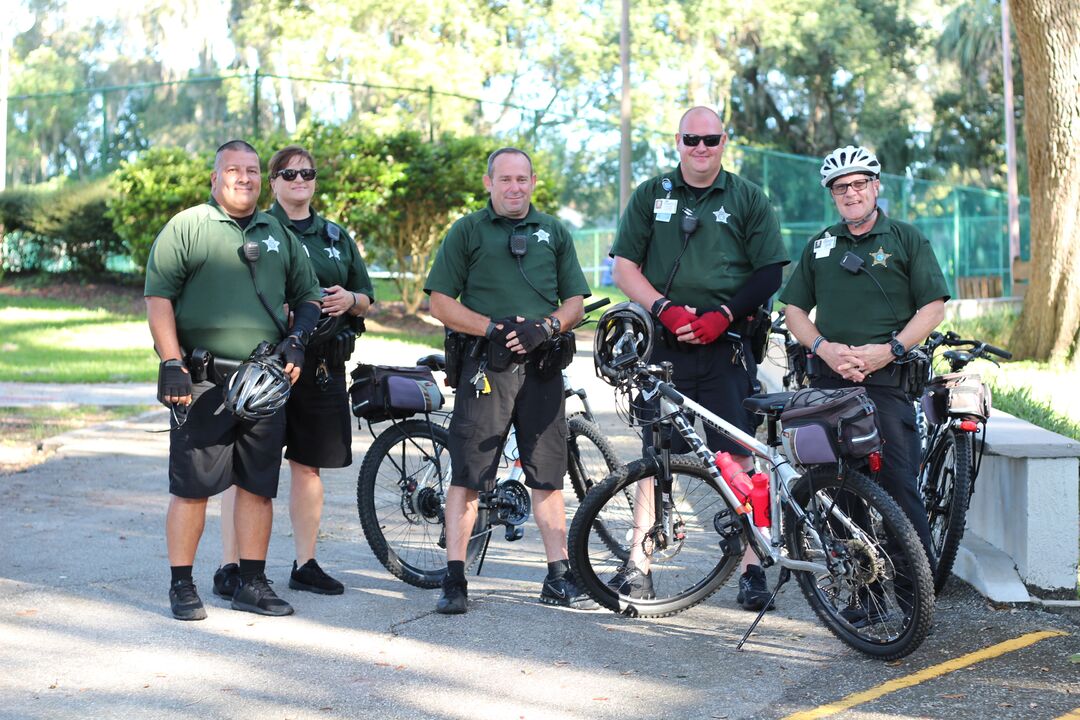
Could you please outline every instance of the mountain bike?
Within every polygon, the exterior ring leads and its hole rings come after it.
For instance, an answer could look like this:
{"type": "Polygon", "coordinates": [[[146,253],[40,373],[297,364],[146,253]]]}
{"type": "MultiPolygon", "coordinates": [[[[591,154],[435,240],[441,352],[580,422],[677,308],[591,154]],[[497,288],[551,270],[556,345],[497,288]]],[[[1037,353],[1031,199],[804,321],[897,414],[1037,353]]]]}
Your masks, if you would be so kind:
{"type": "MultiPolygon", "coordinates": [[[[357,507],[364,534],[375,556],[388,571],[405,582],[423,588],[439,588],[446,571],[444,502],[452,474],[448,428],[451,412],[436,412],[424,417],[395,422],[376,436],[362,463],[357,482],[357,507]]],[[[503,447],[500,467],[493,490],[480,493],[478,515],[466,550],[466,569],[480,561],[475,570],[479,575],[494,526],[505,526],[505,540],[514,541],[524,537],[523,525],[531,514],[531,500],[520,461],[515,430],[512,425],[503,447]]],[[[596,423],[584,389],[575,387],[563,371],[564,395],[579,398],[583,409],[566,415],[569,484],[579,499],[620,465],[619,457],[596,423]]],[[[420,358],[417,363],[444,372],[446,362],[440,353],[420,358]]],[[[609,302],[605,300],[586,307],[588,312],[609,302]]]]}
{"type": "MultiPolygon", "coordinates": [[[[647,365],[639,360],[623,368],[618,391],[660,404],[659,420],[652,423],[655,452],[620,469],[590,491],[575,513],[569,534],[570,559],[581,585],[598,603],[616,612],[639,617],[664,617],[703,602],[729,579],[748,545],[764,567],[779,565],[780,573],[773,597],[794,573],[801,590],[823,624],[844,643],[875,658],[894,659],[907,655],[921,644],[933,620],[934,598],[931,571],[914,528],[889,494],[851,463],[815,466],[798,471],[781,451],[780,416],[794,393],[761,394],[748,398],[743,405],[767,420],[767,440],[760,442],[680,393],[670,382],[671,364],[647,365]],[[752,522],[746,507],[723,478],[714,455],[693,427],[696,418],[744,448],[769,476],[767,505],[772,524],[764,529],[752,522]],[[652,588],[640,594],[620,585],[619,577],[634,554],[648,559],[652,588]],[[666,428],[681,435],[694,454],[674,455],[664,440],[666,428]],[[652,477],[651,498],[641,499],[639,482],[652,477]]],[[[765,613],[763,608],[739,642],[741,648],[765,613]]]]}
{"type": "MultiPolygon", "coordinates": [[[[768,356],[772,362],[783,367],[785,371],[781,381],[784,390],[793,391],[808,385],[807,372],[807,351],[791,333],[787,328],[784,310],[779,310],[770,327],[770,334],[777,335],[783,346],[784,356],[780,362],[771,351],[768,356]]],[[[770,345],[770,351],[774,347],[770,345]]]]}
{"type": "Polygon", "coordinates": [[[929,520],[932,547],[938,559],[934,580],[935,590],[941,592],[950,576],[965,528],[967,513],[982,459],[984,443],[975,441],[978,434],[985,438],[986,423],[991,409],[991,395],[978,374],[962,372],[972,360],[980,359],[999,364],[995,357],[1006,360],[1013,356],[1007,351],[974,339],[964,339],[951,331],[944,334],[934,332],[920,349],[931,361],[928,365],[931,373],[935,361],[947,364],[949,373],[931,377],[916,407],[917,424],[921,434],[923,451],[919,469],[919,486],[929,520]],[[949,348],[935,356],[943,348],[949,348]]]}

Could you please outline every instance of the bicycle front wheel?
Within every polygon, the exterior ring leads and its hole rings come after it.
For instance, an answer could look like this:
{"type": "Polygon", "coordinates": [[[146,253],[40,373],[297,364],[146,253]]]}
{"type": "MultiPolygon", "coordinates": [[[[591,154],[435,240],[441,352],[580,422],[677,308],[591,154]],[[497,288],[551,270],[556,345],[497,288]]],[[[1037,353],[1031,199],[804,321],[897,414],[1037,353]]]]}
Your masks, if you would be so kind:
{"type": "MultiPolygon", "coordinates": [[[[440,587],[446,571],[446,544],[444,520],[445,494],[449,487],[451,472],[447,430],[439,425],[422,420],[409,420],[391,425],[376,438],[367,452],[359,473],[357,487],[357,507],[365,536],[375,556],[390,573],[408,583],[423,588],[440,587]]],[[[481,510],[466,551],[466,569],[472,565],[481,550],[485,537],[480,531],[486,528],[485,511],[481,510]]]]}
{"type": "Polygon", "coordinates": [[[618,457],[610,443],[602,434],[598,426],[585,418],[583,414],[575,414],[567,417],[568,434],[567,438],[568,450],[568,474],[575,493],[579,501],[583,499],[590,488],[598,484],[619,467],[618,457]]]}
{"type": "Polygon", "coordinates": [[[952,428],[942,433],[927,463],[921,489],[929,521],[932,548],[938,560],[934,578],[935,591],[941,592],[950,576],[965,529],[966,516],[973,484],[973,434],[952,428]]]}
{"type": "Polygon", "coordinates": [[[913,526],[887,492],[864,475],[848,468],[840,478],[834,465],[814,468],[795,483],[791,494],[806,515],[800,521],[789,508],[785,517],[785,539],[790,557],[826,565],[829,570],[820,572],[797,571],[797,581],[811,606],[829,630],[849,646],[880,659],[894,659],[906,656],[920,646],[932,623],[934,604],[933,580],[925,554],[913,526]]]}
{"type": "Polygon", "coordinates": [[[618,613],[642,617],[663,617],[680,612],[705,600],[727,581],[738,564],[742,551],[738,523],[703,463],[689,456],[671,457],[672,488],[670,510],[655,512],[651,477],[658,471],[654,462],[643,459],[622,467],[587,494],[573,517],[568,540],[571,563],[582,586],[598,603],[618,613]],[[624,588],[620,594],[616,577],[630,559],[639,569],[649,568],[650,592],[642,592],[624,588]]]}

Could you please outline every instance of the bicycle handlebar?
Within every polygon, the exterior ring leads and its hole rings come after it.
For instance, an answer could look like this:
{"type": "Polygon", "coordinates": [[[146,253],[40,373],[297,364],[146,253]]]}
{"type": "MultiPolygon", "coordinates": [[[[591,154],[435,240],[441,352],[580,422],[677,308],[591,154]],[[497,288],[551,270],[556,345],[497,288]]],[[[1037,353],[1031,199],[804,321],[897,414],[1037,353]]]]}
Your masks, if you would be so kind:
{"type": "Polygon", "coordinates": [[[611,302],[610,298],[605,297],[598,300],[589,304],[584,307],[584,314],[587,315],[592,312],[610,303],[611,302]]]}

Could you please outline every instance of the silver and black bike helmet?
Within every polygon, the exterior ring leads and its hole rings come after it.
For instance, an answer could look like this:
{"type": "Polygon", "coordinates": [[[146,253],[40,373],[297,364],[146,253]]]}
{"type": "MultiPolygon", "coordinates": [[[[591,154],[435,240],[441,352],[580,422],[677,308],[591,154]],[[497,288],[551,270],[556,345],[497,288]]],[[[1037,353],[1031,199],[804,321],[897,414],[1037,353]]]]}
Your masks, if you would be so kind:
{"type": "Polygon", "coordinates": [[[346,325],[347,319],[345,314],[334,316],[323,313],[320,317],[306,344],[310,347],[318,346],[329,340],[334,338],[341,330],[345,329],[346,325]]]}
{"type": "Polygon", "coordinates": [[[833,180],[839,177],[854,173],[862,173],[878,179],[881,172],[881,165],[875,155],[864,147],[848,145],[834,150],[825,157],[820,170],[822,187],[829,187],[833,180]]]}
{"type": "Polygon", "coordinates": [[[638,361],[648,363],[653,347],[654,326],[650,314],[638,304],[631,302],[622,302],[605,311],[598,322],[594,339],[594,350],[593,357],[596,374],[611,385],[617,385],[638,361]]]}
{"type": "Polygon", "coordinates": [[[248,360],[241,364],[226,381],[222,406],[238,417],[249,420],[256,420],[272,416],[286,404],[291,390],[291,384],[283,369],[281,359],[275,355],[266,354],[256,351],[248,360]]]}

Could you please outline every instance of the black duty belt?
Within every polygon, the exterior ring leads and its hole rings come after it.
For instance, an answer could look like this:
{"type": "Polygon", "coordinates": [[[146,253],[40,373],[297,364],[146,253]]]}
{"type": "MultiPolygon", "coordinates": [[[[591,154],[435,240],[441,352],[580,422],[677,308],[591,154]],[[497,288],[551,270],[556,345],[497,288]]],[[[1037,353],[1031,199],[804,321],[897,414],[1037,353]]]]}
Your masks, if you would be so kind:
{"type": "MultiPolygon", "coordinates": [[[[866,376],[862,382],[854,384],[866,386],[899,388],[904,385],[905,367],[891,363],[885,367],[866,376]]],[[[852,382],[834,371],[827,363],[814,356],[808,368],[808,374],[811,378],[834,380],[844,382],[852,382]]]]}

